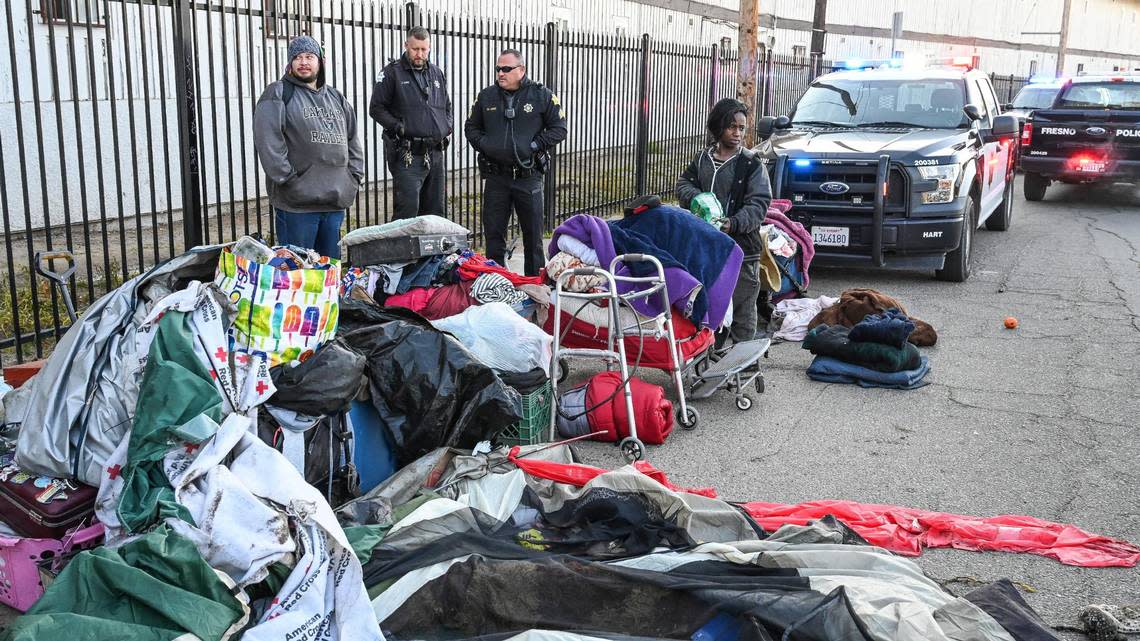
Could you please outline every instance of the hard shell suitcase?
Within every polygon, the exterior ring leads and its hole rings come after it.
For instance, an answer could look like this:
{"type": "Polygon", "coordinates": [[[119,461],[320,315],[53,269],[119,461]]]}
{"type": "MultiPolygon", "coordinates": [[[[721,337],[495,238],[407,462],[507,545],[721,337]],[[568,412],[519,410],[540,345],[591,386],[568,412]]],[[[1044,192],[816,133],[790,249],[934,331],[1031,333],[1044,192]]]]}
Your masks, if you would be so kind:
{"type": "Polygon", "coordinates": [[[459,249],[469,248],[468,237],[464,234],[425,234],[379,239],[347,246],[347,262],[353,266],[360,267],[412,261],[428,256],[447,254],[459,249]]]}
{"type": "Polygon", "coordinates": [[[95,500],[98,489],[71,479],[59,479],[27,473],[19,469],[13,462],[13,455],[9,453],[0,457],[0,518],[17,533],[25,537],[55,539],[61,538],[69,530],[80,524],[93,518],[95,500]]]}

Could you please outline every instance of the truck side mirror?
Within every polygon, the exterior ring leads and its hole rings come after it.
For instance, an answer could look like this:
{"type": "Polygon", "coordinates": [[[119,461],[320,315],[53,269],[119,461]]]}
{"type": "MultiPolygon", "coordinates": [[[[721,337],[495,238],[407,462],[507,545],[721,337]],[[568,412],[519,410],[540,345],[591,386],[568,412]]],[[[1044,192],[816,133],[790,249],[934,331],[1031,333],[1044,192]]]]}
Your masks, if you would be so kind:
{"type": "Polygon", "coordinates": [[[991,137],[997,139],[1004,139],[1018,136],[1020,132],[1020,128],[1019,123],[1016,117],[1011,115],[1001,115],[994,118],[991,137]]]}
{"type": "Polygon", "coordinates": [[[791,125],[791,119],[785,115],[781,115],[775,119],[774,126],[777,129],[788,129],[791,125]]]}
{"type": "Polygon", "coordinates": [[[1013,104],[1011,103],[1005,103],[1001,105],[1000,104],[1002,111],[1007,111],[1013,109],[1013,104]]]}
{"type": "Polygon", "coordinates": [[[760,139],[766,139],[772,135],[776,119],[775,117],[767,116],[758,119],[756,127],[758,135],[760,139]]]}
{"type": "Polygon", "coordinates": [[[976,105],[972,104],[967,104],[963,109],[964,112],[971,121],[977,121],[982,119],[982,116],[980,110],[976,105]]]}

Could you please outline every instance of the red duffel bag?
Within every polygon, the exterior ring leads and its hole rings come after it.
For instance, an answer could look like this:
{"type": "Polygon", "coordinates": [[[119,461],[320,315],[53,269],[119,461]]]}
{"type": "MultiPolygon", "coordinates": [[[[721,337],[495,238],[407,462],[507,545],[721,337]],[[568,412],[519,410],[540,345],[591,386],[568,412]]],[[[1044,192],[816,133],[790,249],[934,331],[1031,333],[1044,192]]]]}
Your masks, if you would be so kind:
{"type": "MultiPolygon", "coordinates": [[[[619,372],[610,371],[598,374],[591,378],[587,386],[586,407],[591,408],[601,405],[589,413],[588,418],[591,428],[595,431],[605,430],[608,434],[595,438],[601,441],[617,441],[630,435],[624,394],[621,388],[622,377],[619,372]]],[[[664,388],[633,377],[630,381],[637,435],[643,443],[657,445],[662,444],[673,429],[673,405],[665,396],[664,388]]]]}

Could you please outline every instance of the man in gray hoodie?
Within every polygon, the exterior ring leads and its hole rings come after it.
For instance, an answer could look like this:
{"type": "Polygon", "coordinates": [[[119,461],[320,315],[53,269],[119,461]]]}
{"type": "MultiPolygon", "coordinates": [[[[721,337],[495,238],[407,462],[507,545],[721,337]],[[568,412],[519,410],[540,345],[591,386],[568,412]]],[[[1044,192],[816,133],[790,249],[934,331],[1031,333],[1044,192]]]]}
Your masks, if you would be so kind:
{"type": "Polygon", "coordinates": [[[339,91],[327,84],[325,62],[320,45],[311,36],[298,36],[288,46],[289,66],[282,79],[269,85],[258,101],[254,115],[254,145],[267,178],[269,198],[275,214],[276,242],[313,249],[322,255],[339,258],[339,236],[346,209],[355,199],[363,180],[363,154],[357,133],[357,119],[351,105],[339,91]]]}

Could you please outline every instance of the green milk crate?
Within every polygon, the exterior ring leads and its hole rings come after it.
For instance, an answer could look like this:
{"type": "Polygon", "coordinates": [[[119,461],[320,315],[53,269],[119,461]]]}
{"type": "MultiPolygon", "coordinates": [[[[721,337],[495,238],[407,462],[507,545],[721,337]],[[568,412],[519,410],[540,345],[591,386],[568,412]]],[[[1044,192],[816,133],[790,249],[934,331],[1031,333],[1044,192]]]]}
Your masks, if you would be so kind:
{"type": "Polygon", "coordinates": [[[522,395],[522,417],[521,421],[503,430],[497,439],[506,446],[522,446],[547,442],[549,433],[551,404],[553,396],[551,384],[549,379],[544,385],[530,393],[522,395]]]}

